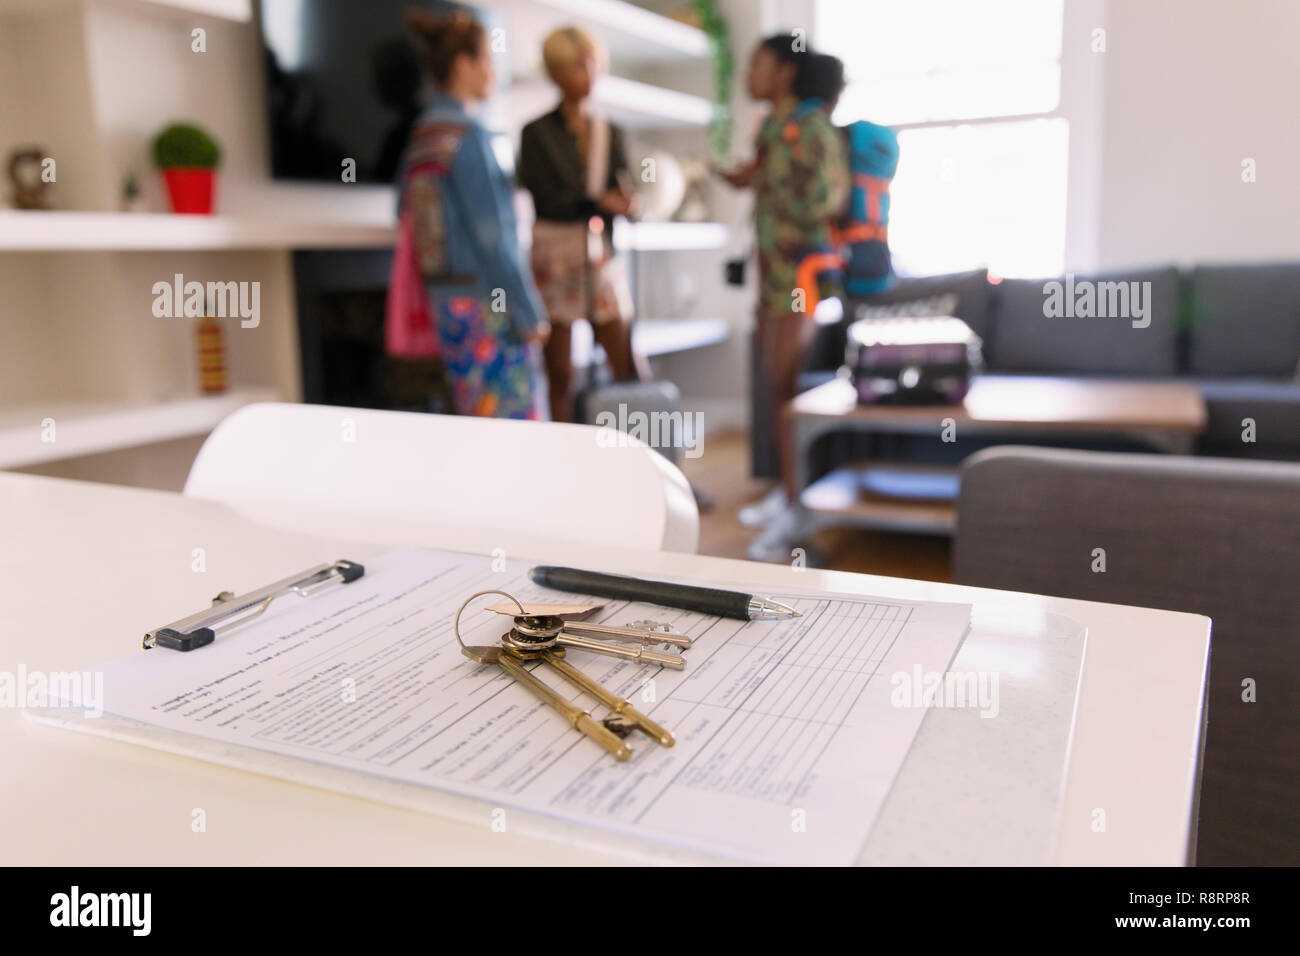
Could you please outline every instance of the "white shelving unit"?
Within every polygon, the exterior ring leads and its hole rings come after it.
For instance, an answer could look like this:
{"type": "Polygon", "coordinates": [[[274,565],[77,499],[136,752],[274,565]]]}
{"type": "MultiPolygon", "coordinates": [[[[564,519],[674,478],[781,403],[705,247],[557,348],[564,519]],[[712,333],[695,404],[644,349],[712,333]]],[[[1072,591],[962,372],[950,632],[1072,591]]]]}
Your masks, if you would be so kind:
{"type": "Polygon", "coordinates": [[[353,223],[341,220],[318,220],[170,214],[49,211],[0,211],[0,250],[19,251],[176,251],[351,248],[391,248],[397,236],[394,223],[353,223]]]}
{"type": "MultiPolygon", "coordinates": [[[[144,12],[155,12],[163,14],[181,14],[205,16],[237,22],[247,22],[252,18],[253,0],[133,0],[144,12]]],[[[25,14],[44,11],[57,6],[71,6],[80,0],[0,0],[0,14],[25,14]]]]}
{"type": "Polygon", "coordinates": [[[508,16],[515,31],[539,37],[545,32],[562,25],[576,25],[602,38],[613,58],[629,62],[646,61],[678,61],[702,58],[709,54],[709,41],[703,31],[623,0],[480,0],[475,5],[508,16]]]}
{"type": "Polygon", "coordinates": [[[658,129],[672,127],[704,127],[712,120],[714,105],[705,98],[615,76],[604,76],[598,82],[593,92],[594,105],[613,121],[631,129],[658,129]]]}
{"type": "Polygon", "coordinates": [[[210,16],[240,22],[248,22],[252,17],[252,0],[137,0],[151,5],[169,8],[183,12],[210,16]]]}
{"type": "Polygon", "coordinates": [[[724,318],[655,318],[638,321],[634,327],[634,340],[636,347],[649,356],[661,356],[717,344],[725,340],[729,333],[729,323],[724,318]]]}
{"type": "MultiPolygon", "coordinates": [[[[131,252],[359,248],[391,248],[396,240],[395,224],[229,216],[195,216],[170,214],[0,210],[0,251],[54,252],[95,251],[131,252]]],[[[678,251],[722,248],[728,240],[727,227],[713,222],[622,222],[615,234],[619,249],[637,251],[678,251]]]]}
{"type": "Polygon", "coordinates": [[[728,243],[729,231],[723,224],[708,222],[668,222],[620,222],[614,233],[615,245],[617,249],[646,252],[663,251],[692,251],[721,249],[728,243]]]}
{"type": "MultiPolygon", "coordinates": [[[[730,326],[725,318],[651,318],[638,320],[633,326],[633,345],[638,352],[650,358],[657,358],[714,345],[725,341],[730,333],[730,326]]],[[[572,328],[572,361],[575,368],[586,368],[594,361],[595,341],[591,327],[585,323],[577,323],[572,328]]]]}
{"type": "Polygon", "coordinates": [[[0,468],[24,467],[206,434],[225,417],[242,406],[257,402],[278,400],[277,391],[267,388],[241,388],[224,394],[152,403],[98,403],[90,402],[56,403],[4,409],[0,414],[0,468]],[[53,441],[46,440],[48,421],[53,423],[53,441]]]}
{"type": "Polygon", "coordinates": [[[355,211],[368,203],[360,185],[340,202],[320,202],[306,190],[281,189],[260,172],[265,149],[255,122],[262,108],[247,95],[256,88],[249,71],[260,63],[250,0],[0,0],[0,145],[37,144],[59,163],[51,199],[59,211],[0,211],[0,324],[0,468],[29,468],[74,477],[166,486],[184,477],[196,443],[224,417],[252,401],[296,399],[300,391],[290,248],[376,246],[391,242],[392,223],[355,211]],[[165,194],[148,158],[148,138],[163,122],[182,117],[213,129],[225,153],[218,209],[241,209],[247,215],[195,216],[115,213],[125,173],[135,172],[150,208],[162,209],[165,194]],[[218,396],[200,396],[193,321],[155,317],[150,290],[158,279],[181,272],[201,282],[234,280],[258,285],[261,324],[244,328],[237,322],[223,339],[233,390],[218,396]],[[208,29],[208,51],[196,59],[188,37],[195,24],[208,29]],[[245,186],[242,205],[226,202],[245,186]]]}
{"type": "MultiPolygon", "coordinates": [[[[703,129],[711,121],[714,104],[702,97],[616,76],[602,76],[592,93],[593,109],[628,130],[703,129]]],[[[515,118],[536,116],[554,107],[556,96],[550,81],[537,77],[516,80],[503,91],[505,113],[515,118]]]]}

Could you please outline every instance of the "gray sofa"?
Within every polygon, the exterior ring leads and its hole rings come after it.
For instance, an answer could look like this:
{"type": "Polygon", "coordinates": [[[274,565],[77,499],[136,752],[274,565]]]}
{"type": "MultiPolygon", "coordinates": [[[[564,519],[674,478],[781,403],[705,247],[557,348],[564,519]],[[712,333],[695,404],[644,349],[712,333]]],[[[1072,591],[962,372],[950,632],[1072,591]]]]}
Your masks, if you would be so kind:
{"type": "Polygon", "coordinates": [[[1165,267],[1075,277],[1075,282],[1150,282],[1149,325],[1139,329],[1127,318],[1049,318],[1044,315],[1045,279],[1006,279],[992,283],[984,270],[941,276],[902,280],[887,293],[851,303],[842,322],[820,328],[809,352],[802,383],[806,388],[825,380],[843,363],[845,330],[861,306],[887,306],[950,295],[956,298],[953,311],[983,338],[986,371],[997,373],[1171,379],[1193,382],[1200,388],[1207,404],[1208,424],[1196,450],[1203,455],[1300,460],[1300,263],[1267,264],[1198,265],[1187,270],[1165,267]],[[1255,442],[1243,442],[1243,418],[1254,420],[1255,442]]]}
{"type": "Polygon", "coordinates": [[[1005,446],[982,451],[963,462],[953,569],[956,583],[1200,613],[1212,618],[1208,718],[1202,773],[1197,861],[1201,865],[1300,865],[1300,606],[1296,586],[1300,548],[1300,464],[1149,455],[1111,454],[1005,446]],[[1107,573],[1092,573],[1090,557],[1094,547],[1107,549],[1107,573]],[[1244,703],[1242,681],[1255,680],[1256,701],[1244,703]]]}

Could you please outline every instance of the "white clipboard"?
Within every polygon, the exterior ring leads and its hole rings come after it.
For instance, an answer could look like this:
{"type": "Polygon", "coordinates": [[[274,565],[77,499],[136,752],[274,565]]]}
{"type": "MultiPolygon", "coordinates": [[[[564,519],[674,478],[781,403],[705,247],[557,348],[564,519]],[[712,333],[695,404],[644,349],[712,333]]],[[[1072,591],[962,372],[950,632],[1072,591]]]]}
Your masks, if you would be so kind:
{"type": "MultiPolygon", "coordinates": [[[[981,717],[978,709],[931,706],[858,860],[858,865],[1048,865],[1054,863],[1086,643],[1086,629],[1071,619],[1047,613],[1027,619],[1024,608],[977,604],[969,634],[950,667],[953,672],[979,672],[996,651],[999,668],[999,712],[996,718],[981,717]],[[1007,659],[1026,661],[1024,671],[1007,671],[1007,659]]],[[[381,803],[482,825],[494,808],[487,801],[178,732],[105,713],[93,718],[71,708],[25,709],[26,719],[381,803]]],[[[609,853],[644,864],[719,864],[732,860],[511,808],[511,829],[592,852],[609,853]]]]}

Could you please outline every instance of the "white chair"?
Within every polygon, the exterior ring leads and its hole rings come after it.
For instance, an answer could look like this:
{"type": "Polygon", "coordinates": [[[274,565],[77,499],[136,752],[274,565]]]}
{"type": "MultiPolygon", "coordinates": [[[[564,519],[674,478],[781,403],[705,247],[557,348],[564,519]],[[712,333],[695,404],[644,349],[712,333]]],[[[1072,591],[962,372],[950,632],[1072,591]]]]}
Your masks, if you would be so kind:
{"type": "Polygon", "coordinates": [[[404,539],[418,541],[423,530],[473,529],[477,541],[493,534],[594,543],[642,549],[694,552],[698,542],[698,514],[691,489],[681,472],[653,449],[622,434],[587,426],[280,403],[249,404],[222,421],[206,440],[192,466],[183,494],[220,501],[261,521],[305,531],[319,530],[322,515],[343,519],[349,529],[362,535],[371,528],[402,529],[404,539]]]}

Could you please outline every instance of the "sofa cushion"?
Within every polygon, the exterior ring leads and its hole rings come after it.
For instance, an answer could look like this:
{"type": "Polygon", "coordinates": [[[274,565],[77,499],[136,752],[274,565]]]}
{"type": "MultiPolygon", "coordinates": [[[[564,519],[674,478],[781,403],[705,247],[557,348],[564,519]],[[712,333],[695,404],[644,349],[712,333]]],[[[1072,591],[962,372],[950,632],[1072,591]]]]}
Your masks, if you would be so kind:
{"type": "MultiPolygon", "coordinates": [[[[966,272],[922,277],[902,277],[886,292],[854,300],[854,305],[860,302],[871,306],[892,305],[945,296],[952,293],[957,299],[952,314],[966,322],[981,338],[988,339],[992,287],[989,282],[987,270],[979,269],[966,272]]],[[[854,308],[849,308],[846,318],[855,319],[854,308]]]]}
{"type": "Polygon", "coordinates": [[[1198,266],[1190,273],[1187,322],[1190,327],[1189,370],[1195,375],[1259,375],[1280,378],[1293,378],[1300,363],[1300,263],[1198,266]]]}
{"type": "Polygon", "coordinates": [[[1176,268],[1169,268],[1052,279],[1005,279],[996,288],[993,335],[996,345],[991,370],[1130,375],[1169,375],[1178,371],[1178,313],[1179,277],[1176,268]]]}
{"type": "Polygon", "coordinates": [[[1202,438],[1204,445],[1217,451],[1251,457],[1253,452],[1276,454],[1287,449],[1287,457],[1300,456],[1300,383],[1259,380],[1228,380],[1211,378],[1192,380],[1204,397],[1207,415],[1207,426],[1202,438]],[[1246,418],[1254,422],[1254,443],[1243,440],[1246,418]]]}

